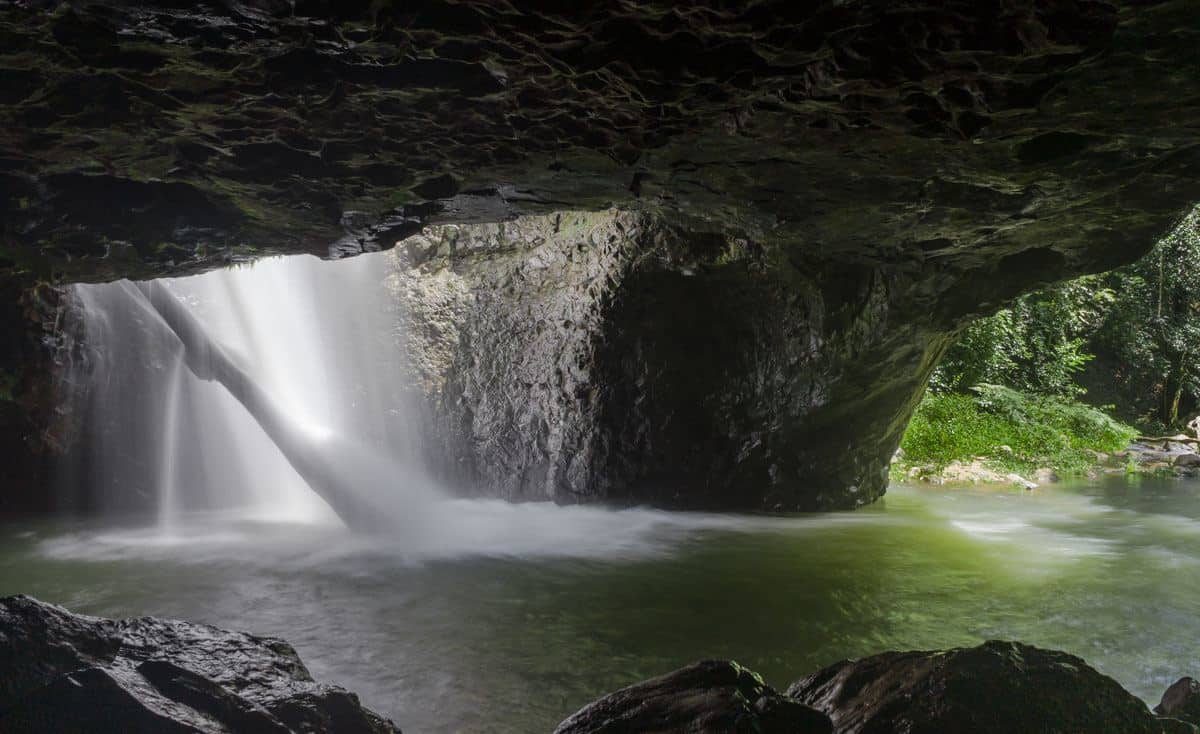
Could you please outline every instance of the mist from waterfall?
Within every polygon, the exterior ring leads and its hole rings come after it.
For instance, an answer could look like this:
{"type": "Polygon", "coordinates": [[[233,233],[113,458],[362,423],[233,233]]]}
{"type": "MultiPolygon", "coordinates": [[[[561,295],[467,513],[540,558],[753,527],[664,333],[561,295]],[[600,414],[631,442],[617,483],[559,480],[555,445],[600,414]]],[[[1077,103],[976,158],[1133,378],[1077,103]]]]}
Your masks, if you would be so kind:
{"type": "Polygon", "coordinates": [[[375,496],[401,515],[413,515],[438,493],[420,463],[419,407],[406,391],[403,343],[396,303],[385,287],[392,260],[383,253],[332,262],[309,257],[276,258],[190,277],[136,284],[128,281],[72,286],[74,322],[69,328],[83,347],[82,356],[64,375],[65,390],[76,395],[87,418],[84,445],[66,474],[68,494],[82,482],[93,488],[90,509],[114,513],[155,506],[161,527],[169,530],[183,512],[234,510],[249,518],[304,522],[333,521],[335,516],[255,417],[217,380],[201,379],[189,365],[184,344],[154,305],[155,288],[184,305],[215,345],[260,389],[284,422],[299,435],[300,453],[375,496]]]}

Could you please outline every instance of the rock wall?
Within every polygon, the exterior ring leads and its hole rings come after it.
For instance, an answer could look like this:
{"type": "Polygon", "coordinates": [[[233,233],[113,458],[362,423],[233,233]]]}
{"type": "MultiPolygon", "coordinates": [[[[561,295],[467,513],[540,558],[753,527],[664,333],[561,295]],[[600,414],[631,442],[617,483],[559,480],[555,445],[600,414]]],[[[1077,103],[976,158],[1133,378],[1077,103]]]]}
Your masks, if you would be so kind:
{"type": "Polygon", "coordinates": [[[405,326],[413,370],[429,399],[435,463],[454,480],[509,499],[557,499],[602,494],[598,487],[603,471],[598,460],[607,439],[602,412],[608,379],[596,357],[604,342],[613,296],[625,278],[642,243],[655,237],[643,218],[632,214],[566,212],[546,217],[526,217],[505,224],[437,227],[401,243],[395,250],[400,269],[391,282],[407,316],[405,326]]]}
{"type": "Polygon", "coordinates": [[[402,305],[413,370],[430,411],[432,460],[454,483],[508,498],[651,503],[663,506],[784,510],[852,507],[873,500],[885,490],[888,463],[929,371],[949,339],[950,326],[914,314],[914,280],[879,268],[791,262],[774,248],[715,233],[696,236],[642,214],[612,211],[522,218],[502,225],[437,227],[399,244],[392,287],[402,305]]]}
{"type": "MultiPolygon", "coordinates": [[[[1187,206],[1200,199],[1194,129],[1200,120],[1194,0],[1096,2],[1008,0],[768,0],[758,3],[517,4],[478,0],[427,0],[398,4],[264,0],[199,4],[67,0],[55,3],[0,2],[0,271],[29,269],[84,280],[209,268],[265,253],[348,253],[388,247],[428,223],[493,222],[531,213],[632,204],[684,220],[694,232],[716,227],[834,261],[886,263],[937,261],[976,271],[1031,250],[1050,249],[1060,262],[1056,273],[1110,267],[1133,258],[1187,206]]],[[[1014,272],[1012,289],[1030,287],[1014,272]]]]}
{"type": "Polygon", "coordinates": [[[55,461],[73,440],[79,428],[74,416],[61,412],[58,399],[60,386],[56,384],[57,365],[69,356],[57,330],[57,323],[61,317],[59,291],[45,283],[33,284],[20,277],[0,276],[0,453],[4,458],[0,464],[0,515],[46,511],[55,507],[56,499],[47,482],[55,461]]]}

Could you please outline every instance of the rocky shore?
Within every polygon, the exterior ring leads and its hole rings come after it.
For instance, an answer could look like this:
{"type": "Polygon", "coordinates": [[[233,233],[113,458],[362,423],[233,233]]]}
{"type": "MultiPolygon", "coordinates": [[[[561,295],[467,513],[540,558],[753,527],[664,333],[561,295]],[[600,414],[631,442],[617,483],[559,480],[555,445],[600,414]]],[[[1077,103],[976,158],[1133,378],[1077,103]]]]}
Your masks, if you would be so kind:
{"type": "Polygon", "coordinates": [[[1200,445],[1195,438],[1182,435],[1160,438],[1140,437],[1125,451],[1111,457],[1111,461],[1116,462],[1143,472],[1172,474],[1191,477],[1200,475],[1200,445]]]}

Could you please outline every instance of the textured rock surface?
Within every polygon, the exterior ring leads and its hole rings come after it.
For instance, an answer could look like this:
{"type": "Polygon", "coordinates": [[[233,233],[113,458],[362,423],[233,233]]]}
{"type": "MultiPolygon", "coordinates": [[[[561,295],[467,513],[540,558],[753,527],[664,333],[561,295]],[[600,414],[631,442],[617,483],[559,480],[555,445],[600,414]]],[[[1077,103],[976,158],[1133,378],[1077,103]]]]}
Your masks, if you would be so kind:
{"type": "Polygon", "coordinates": [[[43,483],[59,449],[72,440],[74,431],[67,417],[55,414],[56,395],[52,378],[61,340],[55,332],[60,292],[45,285],[32,286],[18,275],[0,275],[0,448],[5,460],[0,465],[0,485],[6,489],[0,493],[0,515],[48,510],[53,506],[54,499],[43,483]]]}
{"type": "Polygon", "coordinates": [[[400,243],[392,285],[408,316],[409,351],[423,390],[430,396],[436,446],[448,449],[434,461],[461,482],[513,499],[551,499],[568,502],[598,498],[673,506],[803,510],[853,506],[875,499],[885,488],[888,462],[930,367],[948,338],[947,327],[933,320],[914,280],[868,268],[777,262],[763,246],[738,238],[689,234],[644,214],[566,212],[546,217],[526,217],[501,225],[438,227],[400,243]]]}
{"type": "Polygon", "coordinates": [[[830,715],[838,734],[988,734],[1076,732],[1086,734],[1114,732],[1156,734],[1163,729],[1144,703],[1073,655],[1012,642],[991,641],[977,647],[935,652],[889,652],[855,661],[842,661],[800,680],[787,689],[787,695],[830,715]]]}
{"type": "Polygon", "coordinates": [[[975,301],[1020,291],[1035,280],[1114,264],[1136,255],[1200,194],[1194,130],[1200,118],[1198,36],[1190,0],[1123,2],[954,1],[836,2],[549,4],[437,0],[389,5],[269,0],[191,5],[73,0],[57,3],[0,2],[0,183],[7,267],[55,269],[86,278],[215,264],[257,251],[351,251],[389,245],[424,221],[495,221],[517,213],[633,201],[702,230],[714,228],[849,262],[937,266],[954,275],[977,272],[975,301]]]}
{"type": "Polygon", "coordinates": [[[288,643],[196,624],[145,617],[115,621],[81,616],[21,595],[0,599],[0,730],[28,732],[289,732],[399,733],[399,728],[361,706],[354,694],[315,682],[288,643]]]}
{"type": "Polygon", "coordinates": [[[1156,713],[1188,722],[1195,725],[1200,725],[1200,682],[1190,677],[1184,677],[1172,685],[1164,694],[1160,702],[1154,709],[1156,713]]]}
{"type": "Polygon", "coordinates": [[[833,734],[832,724],[824,714],[781,696],[762,681],[761,677],[731,661],[702,661],[673,672],[612,693],[587,706],[560,724],[554,734],[665,734],[677,732],[705,734],[833,734]]]}
{"type": "Polygon", "coordinates": [[[503,224],[436,228],[401,243],[396,252],[400,268],[391,285],[404,307],[412,369],[430,400],[436,439],[427,444],[446,448],[433,462],[452,475],[452,479],[510,499],[562,499],[604,495],[607,486],[603,462],[612,432],[603,414],[612,387],[596,357],[608,329],[610,305],[642,243],[652,238],[637,215],[568,213],[547,217],[530,217],[503,224]]]}

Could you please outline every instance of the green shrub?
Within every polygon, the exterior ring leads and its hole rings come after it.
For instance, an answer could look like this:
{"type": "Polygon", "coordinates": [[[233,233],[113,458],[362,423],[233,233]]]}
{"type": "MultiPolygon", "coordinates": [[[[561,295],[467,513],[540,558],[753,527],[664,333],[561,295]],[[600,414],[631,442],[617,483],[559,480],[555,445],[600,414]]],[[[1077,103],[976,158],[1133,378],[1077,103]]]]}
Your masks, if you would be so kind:
{"type": "Polygon", "coordinates": [[[958,342],[949,350],[931,378],[931,388],[938,392],[965,392],[978,383],[1003,384],[1030,393],[1075,397],[1083,392],[1074,379],[1093,357],[1087,349],[1087,339],[1096,332],[1115,300],[1115,292],[1097,276],[1084,276],[1019,298],[1011,307],[975,322],[965,329],[958,342]]]}
{"type": "Polygon", "coordinates": [[[1047,466],[1062,475],[1080,474],[1096,464],[1094,452],[1110,453],[1124,449],[1136,433],[1134,429],[1113,419],[1098,409],[1064,398],[1031,395],[998,385],[979,385],[969,394],[928,392],[921,402],[902,441],[905,465],[930,465],[939,470],[954,461],[969,462],[977,456],[993,467],[1008,472],[1026,473],[1047,466]],[[1011,453],[1003,450],[1002,445],[1011,448],[1011,453]]]}
{"type": "Polygon", "coordinates": [[[1174,432],[1200,409],[1200,209],[1196,207],[1138,263],[1105,274],[1080,277],[1019,298],[1011,306],[968,326],[931,376],[932,391],[965,393],[977,384],[1002,384],[1024,392],[1068,398],[1086,397],[1092,403],[1115,404],[1115,413],[1154,434],[1174,432]]]}
{"type": "Polygon", "coordinates": [[[1094,342],[1094,350],[1106,360],[1111,370],[1098,381],[1129,417],[1155,433],[1173,431],[1193,416],[1200,405],[1200,208],[1196,208],[1141,261],[1107,276],[1121,293],[1120,300],[1108,315],[1094,342]]]}

